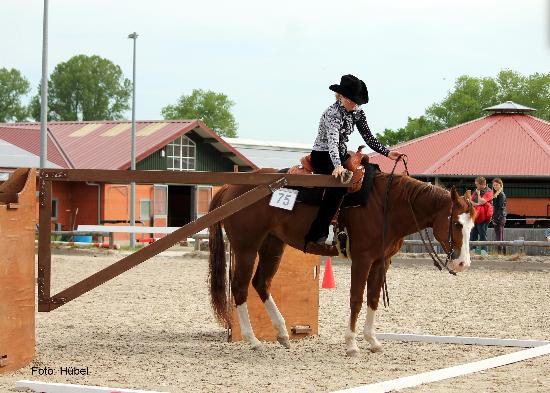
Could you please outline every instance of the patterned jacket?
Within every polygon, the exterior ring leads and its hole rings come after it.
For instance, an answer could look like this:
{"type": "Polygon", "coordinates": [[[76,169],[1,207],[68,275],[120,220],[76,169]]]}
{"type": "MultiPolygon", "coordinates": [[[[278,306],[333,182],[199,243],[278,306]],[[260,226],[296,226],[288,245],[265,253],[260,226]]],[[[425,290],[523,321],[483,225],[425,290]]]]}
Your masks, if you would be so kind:
{"type": "Polygon", "coordinates": [[[364,111],[360,109],[350,112],[349,113],[340,102],[336,101],[322,115],[320,121],[318,134],[312,150],[321,151],[328,151],[331,159],[335,167],[342,165],[341,158],[345,156],[347,152],[347,143],[355,125],[358,129],[362,137],[368,146],[375,151],[385,156],[389,155],[389,150],[378,141],[372,134],[367,123],[364,111]]]}

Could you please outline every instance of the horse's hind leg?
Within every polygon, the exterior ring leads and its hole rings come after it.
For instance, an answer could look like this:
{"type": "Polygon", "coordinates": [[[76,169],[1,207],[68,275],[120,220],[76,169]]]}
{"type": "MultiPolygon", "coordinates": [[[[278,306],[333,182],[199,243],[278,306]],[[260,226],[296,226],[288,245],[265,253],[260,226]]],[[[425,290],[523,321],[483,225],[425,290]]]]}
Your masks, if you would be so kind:
{"type": "Polygon", "coordinates": [[[367,281],[367,315],[365,321],[364,329],[363,333],[365,338],[371,345],[370,350],[373,352],[378,352],[382,351],[382,344],[377,340],[374,325],[375,314],[378,307],[380,295],[384,278],[384,274],[389,266],[390,260],[389,258],[384,261],[385,264],[382,270],[382,260],[377,260],[371,269],[367,281]]]}
{"type": "Polygon", "coordinates": [[[251,325],[246,301],[248,293],[248,288],[253,272],[255,259],[258,251],[254,248],[248,247],[245,249],[241,249],[234,248],[235,260],[235,267],[231,282],[231,288],[236,305],[242,337],[251,344],[252,349],[260,349],[261,343],[255,336],[251,325]]]}
{"type": "Polygon", "coordinates": [[[284,318],[278,309],[270,293],[271,282],[278,269],[285,245],[283,241],[272,235],[268,235],[264,241],[259,251],[259,262],[253,280],[253,285],[265,306],[268,314],[272,322],[273,327],[277,330],[277,341],[286,348],[290,348],[289,336],[284,318]]]}

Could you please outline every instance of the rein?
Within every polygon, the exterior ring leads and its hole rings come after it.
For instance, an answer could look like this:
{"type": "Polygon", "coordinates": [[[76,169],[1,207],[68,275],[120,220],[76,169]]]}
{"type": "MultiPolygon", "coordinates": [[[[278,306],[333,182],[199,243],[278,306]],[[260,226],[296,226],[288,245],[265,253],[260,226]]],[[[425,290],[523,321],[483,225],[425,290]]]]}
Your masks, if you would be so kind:
{"type": "MultiPolygon", "coordinates": [[[[453,240],[452,233],[452,223],[453,207],[451,207],[451,212],[449,217],[448,234],[448,250],[445,261],[442,261],[436,251],[428,232],[426,227],[424,230],[427,240],[428,238],[429,248],[421,232],[420,226],[418,222],[412,205],[409,199],[409,206],[417,228],[417,232],[421,239],[426,250],[435,264],[433,265],[441,271],[445,267],[450,274],[455,275],[457,273],[449,269],[448,264],[451,260],[454,250],[452,244],[453,240]]],[[[408,167],[404,158],[403,161],[407,175],[409,175],[408,167]]]]}
{"type": "MultiPolygon", "coordinates": [[[[456,275],[456,272],[449,269],[448,264],[454,252],[452,245],[453,240],[451,227],[453,211],[451,207],[451,215],[449,216],[448,237],[448,250],[446,260],[443,262],[437,253],[426,228],[424,229],[428,243],[426,241],[423,236],[413,208],[410,199],[409,201],[409,206],[417,228],[417,233],[419,234],[425,248],[432,259],[435,267],[436,267],[441,271],[445,267],[450,274],[456,275]]],[[[382,242],[383,279],[383,284],[382,291],[384,308],[385,307],[389,306],[389,295],[387,287],[385,260],[385,240],[387,228],[389,197],[389,192],[392,184],[395,170],[399,161],[402,161],[407,175],[409,175],[406,159],[405,160],[406,155],[402,154],[395,161],[394,165],[388,179],[384,198],[383,215],[382,242]]]]}
{"type": "MultiPolygon", "coordinates": [[[[420,236],[425,248],[432,259],[435,267],[437,267],[441,271],[445,267],[450,274],[455,275],[457,273],[449,269],[448,264],[454,251],[452,247],[452,238],[451,223],[449,223],[448,240],[449,246],[449,250],[447,253],[446,260],[442,261],[436,251],[428,232],[426,227],[424,230],[427,240],[428,238],[429,247],[424,238],[414,212],[412,205],[409,204],[416,225],[418,230],[417,232],[420,236]]],[[[453,216],[451,211],[451,215],[449,219],[453,216]]]]}
{"type": "Polygon", "coordinates": [[[389,191],[393,182],[394,173],[397,165],[399,161],[403,161],[408,174],[408,170],[406,165],[406,161],[403,157],[407,156],[403,154],[398,157],[395,161],[394,165],[388,179],[386,190],[384,198],[383,211],[382,243],[382,258],[383,280],[382,294],[384,307],[389,307],[389,294],[387,284],[385,261],[385,240],[387,228],[388,215],[389,195],[389,191]]]}

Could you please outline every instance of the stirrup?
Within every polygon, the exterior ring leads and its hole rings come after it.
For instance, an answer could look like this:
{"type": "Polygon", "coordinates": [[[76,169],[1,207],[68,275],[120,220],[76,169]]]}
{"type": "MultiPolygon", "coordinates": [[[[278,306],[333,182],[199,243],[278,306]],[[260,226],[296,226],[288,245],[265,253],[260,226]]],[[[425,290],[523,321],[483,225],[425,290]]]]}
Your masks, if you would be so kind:
{"type": "Polygon", "coordinates": [[[336,246],[332,245],[324,244],[320,244],[313,241],[309,241],[304,248],[304,252],[310,254],[326,256],[338,256],[339,252],[336,246]]]}

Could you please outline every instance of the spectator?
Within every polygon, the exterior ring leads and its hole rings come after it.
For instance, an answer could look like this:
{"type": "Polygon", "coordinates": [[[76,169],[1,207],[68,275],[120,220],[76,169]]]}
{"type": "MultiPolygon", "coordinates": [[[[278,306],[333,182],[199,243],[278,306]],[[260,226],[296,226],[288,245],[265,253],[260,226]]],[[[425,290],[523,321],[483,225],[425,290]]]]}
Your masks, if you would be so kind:
{"type": "MultiPolygon", "coordinates": [[[[476,212],[475,224],[470,235],[470,241],[487,241],[487,232],[488,224],[491,220],[493,212],[493,208],[491,202],[493,196],[491,191],[487,186],[486,178],[479,176],[475,180],[476,190],[472,193],[471,200],[476,212]]],[[[487,255],[487,246],[481,246],[480,255],[487,255]]]]}
{"type": "MultiPolygon", "coordinates": [[[[503,189],[503,182],[500,178],[496,178],[492,180],[493,196],[493,208],[494,210],[492,220],[493,225],[495,233],[495,240],[500,241],[504,241],[504,228],[506,221],[506,217],[507,213],[506,208],[506,196],[503,189]]],[[[505,247],[498,245],[497,248],[497,252],[500,254],[505,254],[505,247]]]]}

